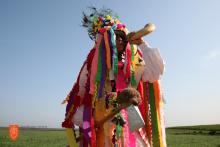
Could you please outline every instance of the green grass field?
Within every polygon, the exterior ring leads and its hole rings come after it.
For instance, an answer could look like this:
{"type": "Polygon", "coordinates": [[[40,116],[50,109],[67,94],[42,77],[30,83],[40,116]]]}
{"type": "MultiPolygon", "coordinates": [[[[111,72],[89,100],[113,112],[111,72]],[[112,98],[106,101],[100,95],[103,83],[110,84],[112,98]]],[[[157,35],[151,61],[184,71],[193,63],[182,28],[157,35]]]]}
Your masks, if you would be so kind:
{"type": "Polygon", "coordinates": [[[220,125],[204,125],[200,126],[194,126],[176,127],[168,128],[166,129],[167,139],[167,146],[170,147],[220,147],[220,125]]]}
{"type": "MultiPolygon", "coordinates": [[[[167,128],[166,132],[167,134],[167,146],[170,147],[220,147],[220,125],[206,125],[202,126],[195,126],[177,127],[167,128]]],[[[8,135],[8,128],[0,128],[0,147],[64,147],[68,144],[67,143],[66,135],[64,130],[52,129],[20,129],[20,131],[19,138],[15,141],[11,141],[8,135]]]]}
{"type": "Polygon", "coordinates": [[[43,130],[33,129],[21,129],[20,128],[19,137],[16,141],[11,141],[8,134],[8,129],[6,128],[1,128],[0,131],[0,147],[65,147],[67,143],[66,134],[64,130],[47,130],[41,129],[43,130]]]}

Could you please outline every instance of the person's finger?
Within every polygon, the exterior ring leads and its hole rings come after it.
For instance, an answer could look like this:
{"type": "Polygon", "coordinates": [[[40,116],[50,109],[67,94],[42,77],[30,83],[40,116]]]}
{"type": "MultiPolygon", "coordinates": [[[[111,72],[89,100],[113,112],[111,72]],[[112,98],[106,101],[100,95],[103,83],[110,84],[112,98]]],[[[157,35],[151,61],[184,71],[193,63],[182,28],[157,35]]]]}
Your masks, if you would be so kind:
{"type": "Polygon", "coordinates": [[[127,36],[127,37],[128,40],[132,40],[132,38],[135,34],[135,32],[130,32],[127,36]]]}
{"type": "Polygon", "coordinates": [[[140,45],[143,41],[143,39],[141,38],[137,38],[139,39],[133,40],[128,41],[132,44],[140,45]]]}
{"type": "Polygon", "coordinates": [[[68,96],[66,96],[64,100],[63,100],[61,104],[66,104],[64,103],[68,102],[69,98],[69,94],[68,96]]]}
{"type": "Polygon", "coordinates": [[[65,104],[67,102],[66,98],[65,100],[63,100],[61,104],[65,104]]]}

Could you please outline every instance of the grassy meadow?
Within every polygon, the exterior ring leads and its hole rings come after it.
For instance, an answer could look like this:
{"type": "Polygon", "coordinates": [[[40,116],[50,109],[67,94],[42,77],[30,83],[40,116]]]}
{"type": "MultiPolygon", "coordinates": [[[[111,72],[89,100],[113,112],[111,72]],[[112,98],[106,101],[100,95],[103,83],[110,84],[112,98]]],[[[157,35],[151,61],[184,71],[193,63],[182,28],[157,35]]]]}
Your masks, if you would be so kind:
{"type": "MultiPolygon", "coordinates": [[[[167,134],[167,146],[170,147],[220,147],[220,125],[205,125],[201,126],[195,126],[177,127],[167,128],[166,132],[167,134]]],[[[65,131],[61,129],[20,129],[20,131],[19,138],[15,141],[11,141],[8,134],[8,128],[0,128],[0,147],[64,147],[67,145],[67,141],[65,131]]]]}
{"type": "Polygon", "coordinates": [[[18,139],[15,141],[11,141],[9,137],[8,128],[1,128],[0,131],[0,147],[65,147],[67,144],[66,134],[64,130],[52,129],[20,129],[18,139]]]}
{"type": "Polygon", "coordinates": [[[176,127],[168,128],[166,129],[167,139],[167,146],[170,147],[220,147],[220,125],[203,125],[199,126],[194,126],[176,127]]]}

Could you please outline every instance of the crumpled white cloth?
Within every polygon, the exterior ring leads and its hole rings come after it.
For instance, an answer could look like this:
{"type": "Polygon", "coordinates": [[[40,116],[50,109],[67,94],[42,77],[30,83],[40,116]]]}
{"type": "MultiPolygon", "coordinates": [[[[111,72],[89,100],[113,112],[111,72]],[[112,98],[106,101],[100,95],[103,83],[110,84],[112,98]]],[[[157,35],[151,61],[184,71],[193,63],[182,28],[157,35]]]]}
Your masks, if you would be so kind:
{"type": "Polygon", "coordinates": [[[85,93],[85,89],[87,78],[88,73],[87,69],[87,65],[86,63],[82,69],[79,79],[79,88],[78,97],[79,95],[82,99],[85,93]]]}
{"type": "Polygon", "coordinates": [[[163,66],[165,65],[163,60],[159,51],[160,50],[156,48],[152,48],[145,42],[140,45],[139,44],[139,49],[142,51],[143,59],[145,63],[146,64],[142,67],[139,67],[135,74],[135,78],[138,83],[141,78],[142,78],[143,82],[149,81],[149,82],[153,83],[155,81],[159,80],[164,71],[165,67],[163,66]]]}
{"type": "Polygon", "coordinates": [[[84,105],[81,105],[77,110],[72,119],[72,122],[76,125],[82,127],[83,123],[83,117],[84,105]]]}

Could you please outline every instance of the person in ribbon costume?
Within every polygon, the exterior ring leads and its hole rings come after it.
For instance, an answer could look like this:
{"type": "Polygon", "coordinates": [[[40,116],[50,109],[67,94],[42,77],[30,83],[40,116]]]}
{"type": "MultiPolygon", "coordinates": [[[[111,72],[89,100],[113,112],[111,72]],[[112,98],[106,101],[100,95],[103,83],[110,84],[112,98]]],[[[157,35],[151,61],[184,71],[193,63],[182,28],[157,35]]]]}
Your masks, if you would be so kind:
{"type": "MultiPolygon", "coordinates": [[[[69,94],[67,96],[63,103],[67,102],[65,119],[61,126],[66,128],[70,146],[77,146],[77,140],[79,146],[86,147],[86,146],[97,147],[125,146],[134,147],[139,146],[162,147],[166,147],[164,120],[162,107],[163,103],[159,80],[164,71],[164,62],[157,48],[151,48],[147,42],[143,41],[142,36],[138,36],[136,32],[129,32],[125,25],[119,21],[118,17],[109,9],[101,9],[91,8],[91,14],[87,16],[84,12],[82,24],[88,31],[89,37],[96,43],[89,53],[79,73],[77,80],[69,94]],[[144,121],[144,126],[132,132],[129,128],[132,122],[128,120],[130,117],[127,110],[122,108],[118,109],[121,105],[117,103],[117,95],[125,89],[131,87],[132,87],[139,92],[141,101],[138,104],[138,108],[144,121]],[[106,121],[100,125],[98,122],[106,116],[116,110],[120,110],[113,118],[106,121]],[[79,138],[74,133],[74,126],[79,126],[79,138]]],[[[155,25],[150,23],[145,26],[145,35],[154,31],[155,25]]],[[[135,121],[135,117],[131,119],[135,121]]]]}

